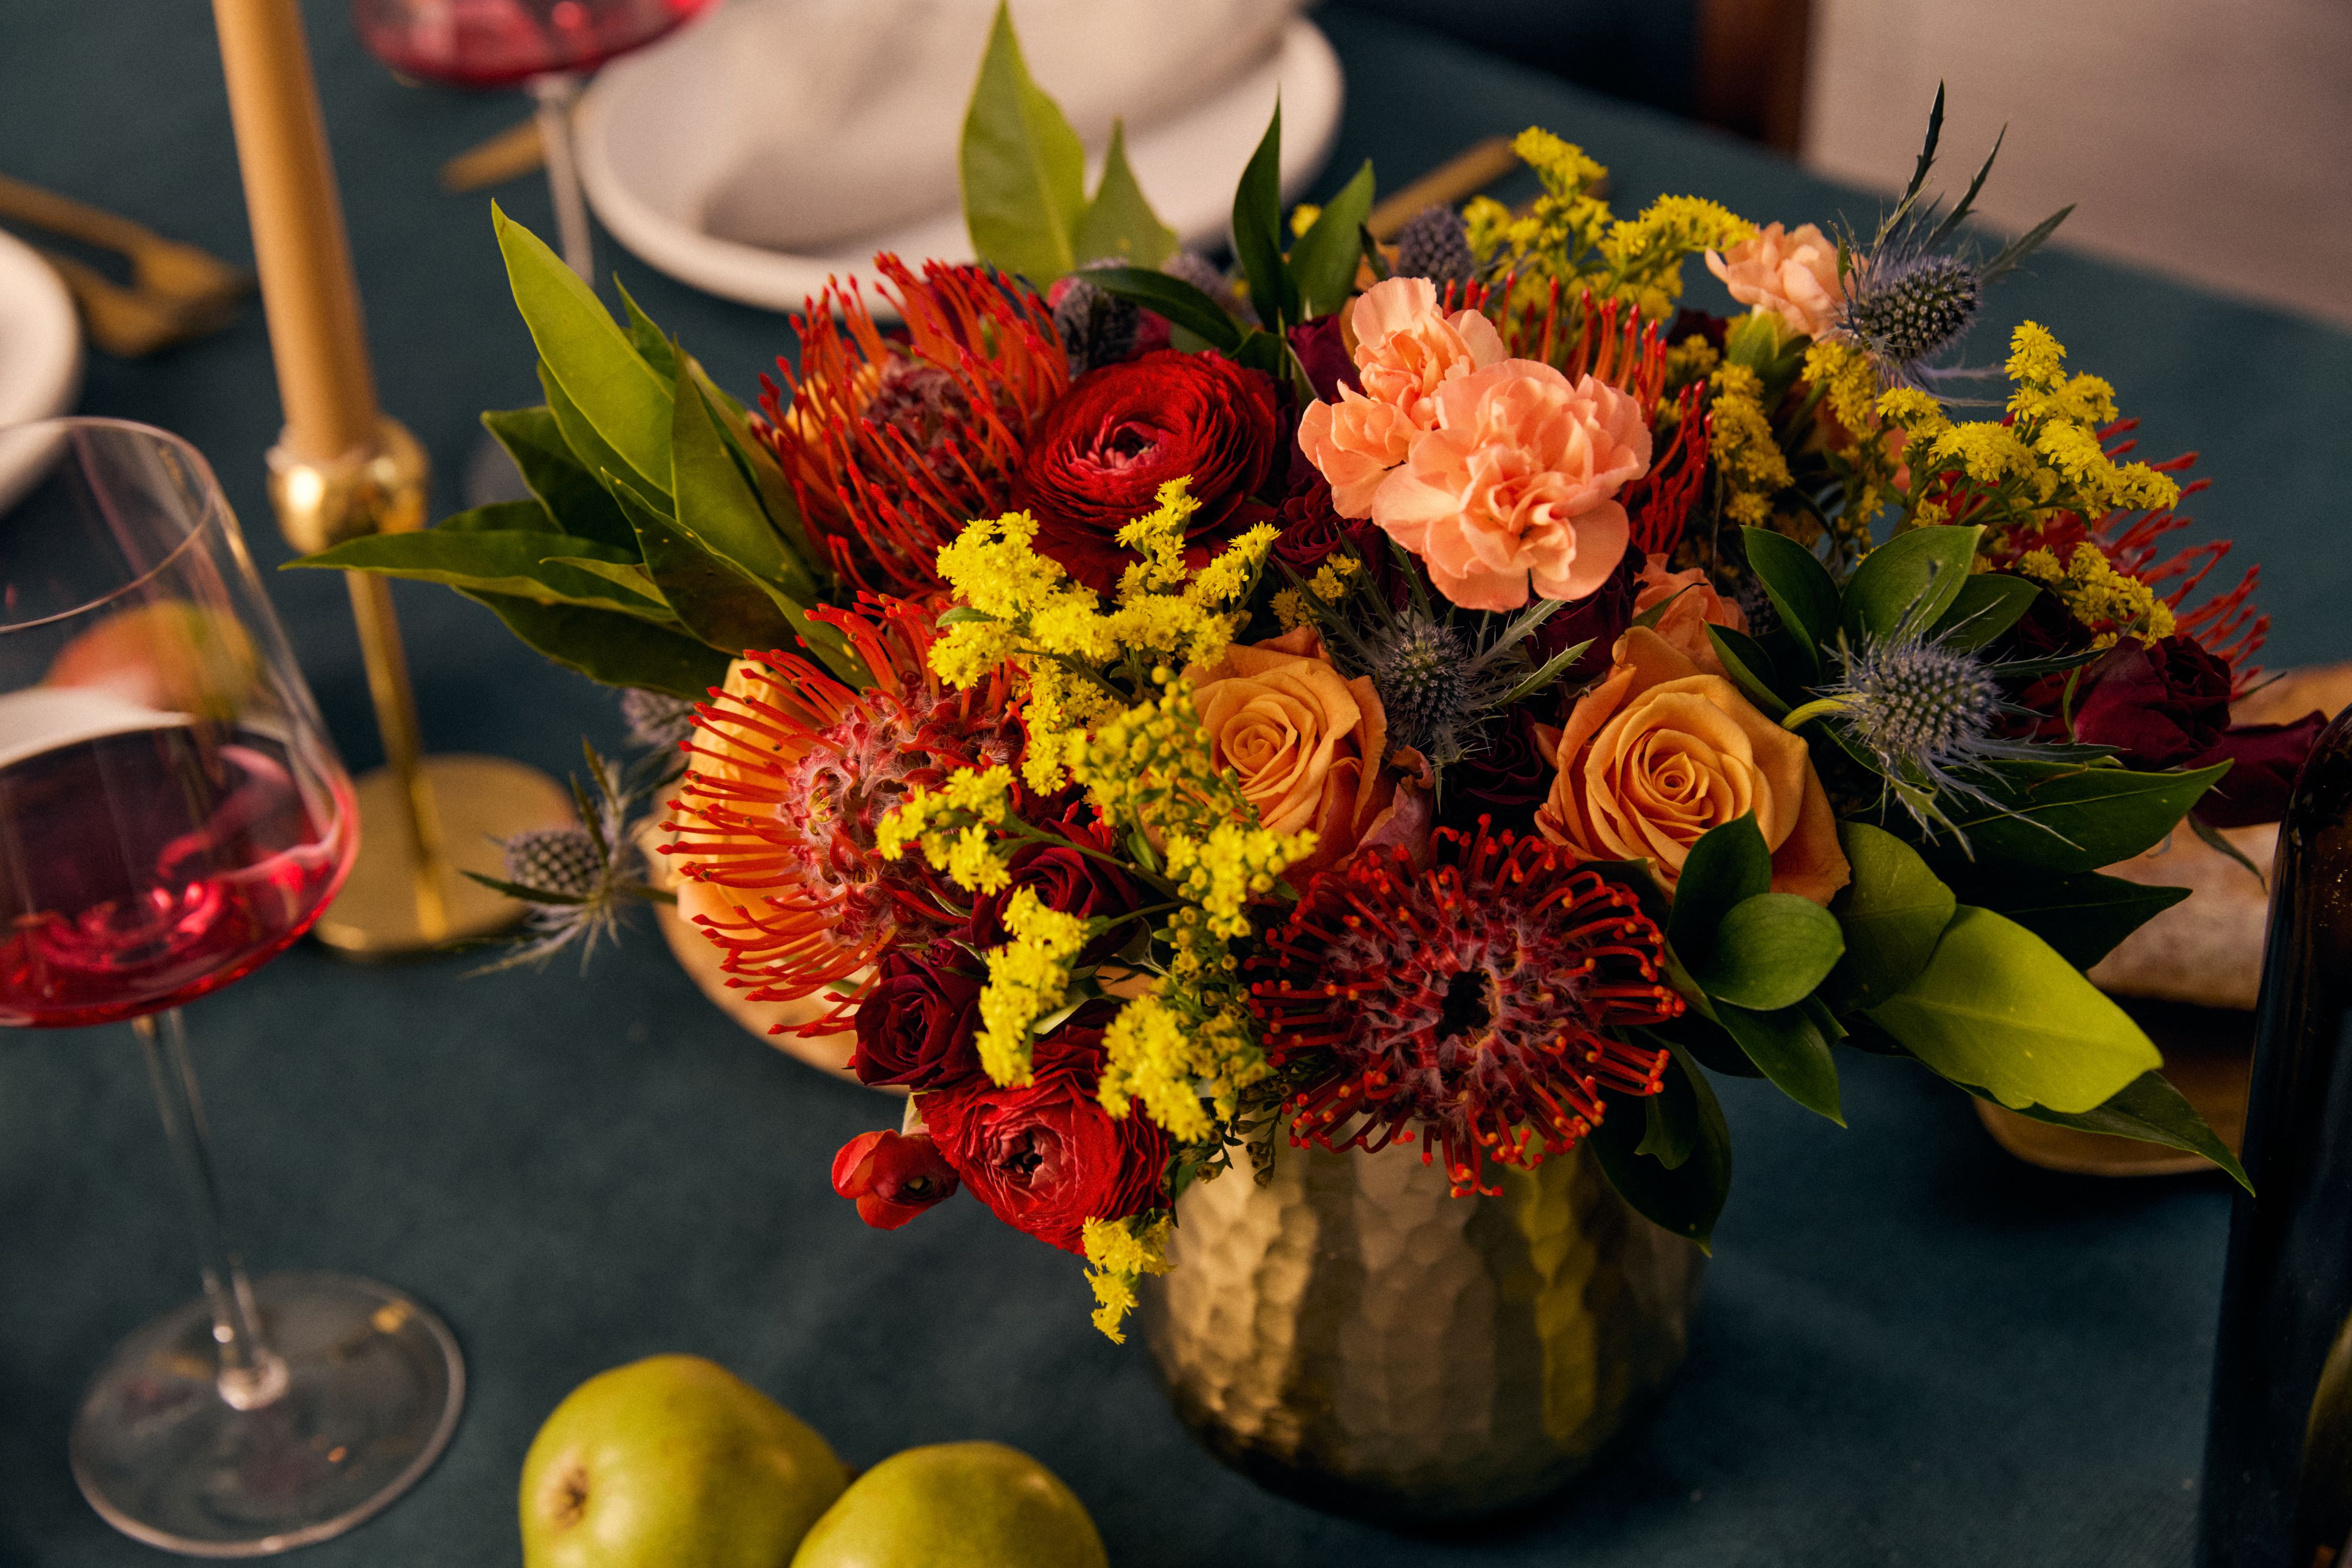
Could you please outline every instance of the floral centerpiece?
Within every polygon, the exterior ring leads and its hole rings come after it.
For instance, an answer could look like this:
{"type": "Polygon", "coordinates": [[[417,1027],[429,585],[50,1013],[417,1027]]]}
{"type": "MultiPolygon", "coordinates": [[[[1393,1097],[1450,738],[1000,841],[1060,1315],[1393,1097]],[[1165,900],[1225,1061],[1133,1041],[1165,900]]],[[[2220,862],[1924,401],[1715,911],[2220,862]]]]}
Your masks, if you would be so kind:
{"type": "Polygon", "coordinates": [[[2031,321],[1982,369],[1955,363],[1990,288],[2058,223],[1988,253],[1962,225],[1985,171],[1948,209],[1928,199],[1934,124],[1908,191],[1868,234],[1755,224],[1695,196],[1615,216],[1591,158],[1538,129],[1517,141],[1539,194],[1421,214],[1391,246],[1371,241],[1369,164],[1322,207],[1281,211],[1276,122],[1237,190],[1231,272],[1176,249],[1112,147],[1100,186],[999,20],[961,153],[976,267],[882,259],[889,328],[854,286],[814,301],[756,410],[735,402],[634,306],[619,325],[536,239],[501,218],[499,237],[541,357],[545,407],[488,416],[537,497],[337,548],[311,563],[436,579],[489,605],[533,648],[634,694],[633,722],[678,744],[679,768],[594,766],[583,830],[513,845],[514,889],[541,903],[533,953],[599,933],[641,879],[625,820],[650,792],[688,915],[754,997],[834,1000],[807,1030],[854,1030],[856,1075],[910,1093],[906,1118],[839,1151],[833,1182],[872,1225],[899,1227],[958,1191],[1089,1266],[1099,1327],[1115,1337],[1189,1187],[1298,1146],[1417,1149],[1464,1196],[1539,1162],[1585,1158],[1658,1227],[1704,1245],[1723,1202],[1731,1158],[1710,1075],[1759,1076],[1836,1122],[1842,1066],[1886,1057],[2036,1118],[2233,1159],[2162,1078],[2148,1039],[2082,971],[2176,894],[2100,874],[2171,832],[2273,818],[2315,726],[2231,727],[2264,630],[2243,581],[2213,591],[2223,544],[2175,545],[2187,462],[2137,462],[2112,389],[2031,321]],[[1728,319],[1681,305],[1694,260],[1748,310],[1728,319]]]}

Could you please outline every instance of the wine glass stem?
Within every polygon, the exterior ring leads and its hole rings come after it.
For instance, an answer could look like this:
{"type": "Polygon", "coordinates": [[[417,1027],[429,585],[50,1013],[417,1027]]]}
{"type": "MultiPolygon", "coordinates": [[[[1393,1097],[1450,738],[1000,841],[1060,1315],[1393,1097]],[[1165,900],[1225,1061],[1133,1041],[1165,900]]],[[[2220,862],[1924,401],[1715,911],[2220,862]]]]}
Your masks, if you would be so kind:
{"type": "Polygon", "coordinates": [[[216,1176],[211,1157],[202,1103],[179,1009],[139,1018],[132,1022],[142,1044],[175,1163],[197,1248],[205,1291],[212,1312],[219,1359],[217,1385],[224,1401],[239,1409],[255,1409],[270,1404],[284,1392],[288,1379],[287,1366],[264,1341],[251,1289],[242,1263],[229,1241],[221,1215],[216,1176]]]}
{"type": "Polygon", "coordinates": [[[576,275],[593,287],[593,263],[591,233],[574,152],[572,113],[583,89],[579,75],[555,71],[530,78],[530,88],[537,105],[536,112],[564,259],[576,275]]]}

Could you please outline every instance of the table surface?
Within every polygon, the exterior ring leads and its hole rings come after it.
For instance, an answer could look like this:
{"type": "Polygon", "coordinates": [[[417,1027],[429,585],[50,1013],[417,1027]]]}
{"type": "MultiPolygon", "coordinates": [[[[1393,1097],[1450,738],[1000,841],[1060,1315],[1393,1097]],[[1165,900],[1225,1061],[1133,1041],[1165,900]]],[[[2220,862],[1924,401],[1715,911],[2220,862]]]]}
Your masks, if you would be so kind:
{"type": "MultiPolygon", "coordinates": [[[[452,1448],[414,1494],[307,1563],[511,1563],[517,1468],[535,1427],[565,1392],[594,1371],[660,1350],[713,1355],[815,1422],[854,1464],[920,1442],[993,1437],[1040,1456],[1087,1501],[1121,1565],[1234,1563],[2141,1564],[2186,1563],[2228,1197],[2210,1177],[2121,1184],[2042,1174],[2002,1156],[1960,1097],[1896,1061],[1848,1058],[1844,1132],[1747,1082],[1725,1086],[1739,1162],[1686,1372],[1648,1429],[1558,1504],[1501,1529],[1407,1539],[1320,1515],[1265,1495],[1197,1450],[1165,1410],[1141,1351],[1096,1335],[1074,1263],[960,1201],[891,1236],[865,1228],[825,1184],[834,1148],[896,1112],[869,1092],[817,1076],[736,1030],[694,991],[646,925],[594,966],[468,978],[464,959],[359,968],[306,948],[189,1010],[235,1222],[253,1265],[361,1270],[413,1290],[443,1312],[465,1345],[474,1386],[452,1448]]],[[[89,1512],[68,1479],[65,1432],[82,1382],[122,1333],[190,1294],[194,1276],[164,1147],[128,1030],[0,1039],[0,1563],[101,1564],[154,1561],[89,1512]]],[[[2056,251],[1999,291],[1975,355],[1997,361],[2009,320],[2041,318],[2144,419],[2151,453],[2203,448],[2204,519],[2268,567],[2274,664],[2352,655],[2337,606],[2352,577],[2335,458],[2352,420],[2352,338],[2056,251]]],[[[362,54],[335,0],[308,5],[385,401],[431,447],[447,506],[480,409],[536,401],[529,341],[506,297],[484,197],[440,193],[437,162],[520,117],[521,99],[402,88],[362,54]]],[[[250,256],[207,9],[181,0],[12,0],[0,66],[0,166],[237,257],[250,256]]],[[[1392,27],[1333,17],[1350,95],[1334,171],[1370,156],[1392,187],[1477,137],[1542,122],[1614,165],[1621,206],[1689,189],[1759,218],[1870,220],[1875,204],[1729,141],[1392,27]]],[[[404,585],[399,595],[428,744],[572,766],[580,733],[616,739],[611,695],[536,661],[469,602],[404,585]]],[[[82,409],[179,430],[211,455],[266,561],[284,558],[263,506],[261,456],[279,420],[257,308],[229,331],[153,361],[92,362],[82,409]]],[[[269,583],[352,764],[378,760],[343,594],[332,579],[290,574],[269,583]]],[[[740,392],[788,341],[782,319],[692,294],[604,243],[602,255],[653,314],[740,392]]],[[[544,184],[525,179],[496,193],[524,222],[549,227],[544,184]]]]}

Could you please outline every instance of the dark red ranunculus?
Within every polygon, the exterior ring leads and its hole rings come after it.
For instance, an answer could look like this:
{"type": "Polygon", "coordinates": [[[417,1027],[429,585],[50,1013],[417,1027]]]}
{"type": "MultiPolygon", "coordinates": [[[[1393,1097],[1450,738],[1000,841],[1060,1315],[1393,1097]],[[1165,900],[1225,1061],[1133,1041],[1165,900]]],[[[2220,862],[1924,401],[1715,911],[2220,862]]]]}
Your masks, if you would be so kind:
{"type": "Polygon", "coordinates": [[[2111,747],[2127,766],[2149,771],[2179,766],[2209,749],[2228,725],[2231,674],[2228,665],[2187,637],[2175,635],[2148,643],[2126,636],[2084,670],[2072,702],[2075,737],[2083,743],[2111,747]]]}
{"type": "Polygon", "coordinates": [[[2231,769],[2197,804],[2194,814],[2214,827],[2238,827],[2279,821],[2284,817],[2297,774],[2328,722],[2326,714],[2315,711],[2294,722],[2236,726],[2224,732],[2210,748],[2191,760],[2191,766],[2203,767],[2226,759],[2233,763],[2231,769]]]}
{"type": "Polygon", "coordinates": [[[1358,369],[1344,341],[1339,311],[1289,329],[1288,340],[1319,401],[1336,402],[1339,387],[1361,392],[1358,369]]]}
{"type": "Polygon", "coordinates": [[[860,1219],[877,1229],[895,1229],[955,1193],[960,1184],[955,1172],[942,1157],[932,1138],[925,1134],[903,1135],[892,1130],[866,1133],[850,1141],[835,1155],[831,1181],[839,1197],[854,1199],[860,1219]]]}
{"type": "Polygon", "coordinates": [[[1171,1151],[1166,1134],[1138,1111],[1114,1120],[1095,1096],[1103,1063],[1102,1031],[1116,1009],[1109,1004],[1091,1004],[1034,1047],[1034,1082],[1023,1088],[1000,1087],[982,1077],[927,1097],[921,1102],[926,1124],[944,1157],[977,1197],[1004,1222],[1066,1250],[1082,1252],[1082,1228],[1087,1218],[1120,1219],[1165,1204],[1165,1172],[1171,1151]]]}
{"type": "Polygon", "coordinates": [[[1158,488],[1168,480],[1189,476],[1199,508],[1189,522],[1188,541],[1204,548],[1273,511],[1258,496],[1277,456],[1281,426],[1271,379],[1216,354],[1162,350],[1090,371],[1075,382],[1037,423],[1012,486],[1012,505],[1036,517],[1038,548],[1097,592],[1111,592],[1133,554],[1116,543],[1118,530],[1154,509],[1158,488]]]}
{"type": "MultiPolygon", "coordinates": [[[[1028,842],[1010,854],[1011,881],[1001,892],[978,899],[968,935],[974,946],[990,947],[1003,944],[1011,935],[1003,926],[1003,912],[1019,888],[1028,887],[1046,908],[1087,919],[1121,915],[1143,906],[1145,902],[1132,880],[1118,867],[1093,858],[1072,845],[1028,842]]],[[[1110,836],[1083,806],[1072,811],[1058,826],[1076,843],[1108,852],[1110,836]]],[[[1092,940],[1079,955],[1079,964],[1097,964],[1116,952],[1134,935],[1133,924],[1120,924],[1092,940]]]]}
{"type": "Polygon", "coordinates": [[[1521,704],[1483,732],[1484,748],[1471,753],[1446,770],[1444,823],[1467,831],[1482,815],[1491,816],[1494,831],[1509,829],[1525,833],[1532,825],[1536,810],[1548,799],[1555,771],[1553,761],[1535,732],[1539,718],[1532,706],[1521,704]]]}
{"type": "Polygon", "coordinates": [[[896,948],[880,960],[874,987],[856,1010],[856,1044],[849,1063],[861,1082],[928,1091],[980,1073],[975,1038],[980,1026],[979,1000],[984,979],[954,967],[955,950],[949,946],[926,955],[896,948]]]}

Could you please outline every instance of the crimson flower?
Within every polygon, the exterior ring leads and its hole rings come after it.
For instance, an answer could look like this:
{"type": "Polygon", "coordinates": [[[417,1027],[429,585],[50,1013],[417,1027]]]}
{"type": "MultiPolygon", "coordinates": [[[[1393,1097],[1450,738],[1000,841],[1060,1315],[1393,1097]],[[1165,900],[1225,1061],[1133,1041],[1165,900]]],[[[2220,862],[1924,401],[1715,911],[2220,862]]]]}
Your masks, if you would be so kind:
{"type": "Polygon", "coordinates": [[[837,1153],[832,1169],[832,1183],[838,1196],[855,1200],[860,1219],[877,1229],[896,1229],[955,1193],[960,1183],[929,1136],[883,1130],[866,1133],[850,1141],[837,1153]]]}
{"type": "Polygon", "coordinates": [[[1668,1053],[1617,1039],[1604,1030],[1664,1022],[1681,1014],[1683,1001],[1663,979],[1664,939],[1630,890],[1607,881],[1541,839],[1490,834],[1484,819],[1472,835],[1441,828],[1433,837],[1430,868],[1419,872],[1401,848],[1361,852],[1345,868],[1321,875],[1250,965],[1252,999],[1274,1067],[1299,1083],[1291,1102],[1294,1142],[1371,1150],[1420,1137],[1425,1163],[1441,1155],[1456,1193],[1481,1190],[1484,1162],[1529,1166],[1572,1147],[1604,1117],[1604,1092],[1637,1096],[1658,1093],[1668,1053]]]}
{"type": "Polygon", "coordinates": [[[924,1120],[941,1154],[979,1199],[1003,1222],[1067,1251],[1082,1252],[1082,1227],[1087,1218],[1118,1219],[1165,1206],[1165,1170],[1171,1151],[1165,1134],[1141,1113],[1114,1119],[1096,1096],[1103,1063],[1102,1031],[1116,1009],[1109,1004],[1092,1004],[1034,1045],[1032,1083],[1019,1088],[1002,1087],[980,1076],[923,1098],[924,1120]]]}
{"type": "Polygon", "coordinates": [[[856,1042],[849,1064],[860,1082],[872,1085],[926,1090],[977,1074],[980,1070],[975,1040],[981,1022],[979,1006],[983,978],[955,967],[955,949],[944,946],[926,955],[905,948],[894,949],[880,960],[874,983],[856,1012],[856,1042]]]}

